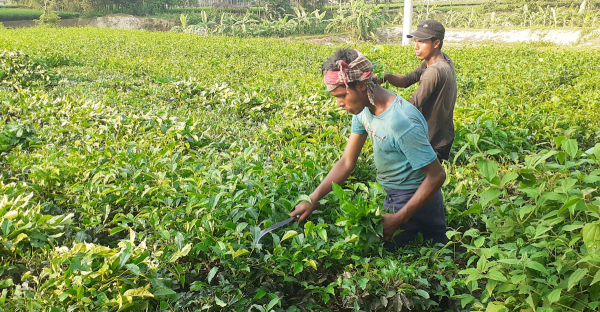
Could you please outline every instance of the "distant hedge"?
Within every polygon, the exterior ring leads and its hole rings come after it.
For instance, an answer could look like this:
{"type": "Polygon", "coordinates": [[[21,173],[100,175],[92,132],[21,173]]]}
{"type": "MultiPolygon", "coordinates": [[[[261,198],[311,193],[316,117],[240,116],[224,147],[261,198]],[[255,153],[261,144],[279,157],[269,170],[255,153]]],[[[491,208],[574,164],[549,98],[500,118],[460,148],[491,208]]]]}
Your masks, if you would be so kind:
{"type": "MultiPolygon", "coordinates": [[[[6,6],[0,6],[0,22],[7,21],[30,20],[40,19],[39,18],[43,12],[38,10],[25,9],[15,8],[6,8],[6,6]]],[[[66,19],[75,18],[79,17],[80,13],[68,12],[56,12],[60,17],[62,19],[66,19]]]]}

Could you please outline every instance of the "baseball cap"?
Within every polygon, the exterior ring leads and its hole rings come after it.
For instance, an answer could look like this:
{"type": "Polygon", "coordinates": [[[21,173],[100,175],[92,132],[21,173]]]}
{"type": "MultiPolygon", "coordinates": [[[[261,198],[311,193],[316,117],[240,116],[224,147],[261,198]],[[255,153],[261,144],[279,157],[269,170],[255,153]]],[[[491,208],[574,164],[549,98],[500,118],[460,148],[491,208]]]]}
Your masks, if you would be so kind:
{"type": "Polygon", "coordinates": [[[420,22],[417,26],[417,30],[407,35],[408,38],[427,39],[434,38],[444,39],[445,29],[443,25],[439,22],[434,20],[427,20],[420,22]]]}

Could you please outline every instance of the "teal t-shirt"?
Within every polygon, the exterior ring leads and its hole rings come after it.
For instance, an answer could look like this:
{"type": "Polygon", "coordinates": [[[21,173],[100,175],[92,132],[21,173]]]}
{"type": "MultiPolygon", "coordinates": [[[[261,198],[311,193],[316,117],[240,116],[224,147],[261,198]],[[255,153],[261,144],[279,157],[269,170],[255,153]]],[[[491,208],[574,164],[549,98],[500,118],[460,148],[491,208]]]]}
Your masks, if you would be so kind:
{"type": "Polygon", "coordinates": [[[374,116],[366,107],[361,113],[353,116],[351,132],[359,134],[368,134],[372,142],[375,164],[377,171],[377,181],[384,189],[398,189],[402,190],[418,188],[426,176],[420,169],[434,161],[437,157],[429,142],[428,129],[426,121],[418,109],[397,94],[395,102],[379,116],[374,116]]]}

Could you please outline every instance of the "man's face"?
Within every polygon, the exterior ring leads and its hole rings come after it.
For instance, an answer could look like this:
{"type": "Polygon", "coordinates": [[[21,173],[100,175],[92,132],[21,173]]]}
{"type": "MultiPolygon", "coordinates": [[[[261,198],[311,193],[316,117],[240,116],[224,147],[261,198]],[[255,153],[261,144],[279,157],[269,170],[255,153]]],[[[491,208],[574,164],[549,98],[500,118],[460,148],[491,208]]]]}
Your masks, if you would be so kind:
{"type": "Polygon", "coordinates": [[[359,83],[356,85],[356,89],[344,86],[339,86],[330,93],[336,98],[338,107],[352,114],[356,115],[362,112],[368,103],[368,98],[366,94],[366,85],[359,83]]]}
{"type": "Polygon", "coordinates": [[[435,41],[432,39],[422,39],[414,38],[415,44],[415,52],[418,59],[422,60],[429,59],[433,54],[435,50],[439,45],[440,41],[436,39],[435,41]]]}

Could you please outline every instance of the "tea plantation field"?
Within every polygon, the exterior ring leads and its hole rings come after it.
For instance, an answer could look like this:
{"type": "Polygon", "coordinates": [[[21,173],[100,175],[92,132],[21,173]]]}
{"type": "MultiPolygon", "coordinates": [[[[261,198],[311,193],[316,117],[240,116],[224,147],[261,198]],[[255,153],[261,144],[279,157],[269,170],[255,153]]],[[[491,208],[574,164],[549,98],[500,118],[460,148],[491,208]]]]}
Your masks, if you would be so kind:
{"type": "MultiPolygon", "coordinates": [[[[443,163],[449,176],[443,188],[451,242],[446,246],[428,246],[418,243],[392,254],[385,251],[376,235],[384,195],[376,180],[370,145],[366,147],[350,180],[324,199],[324,208],[311,216],[310,222],[288,226],[264,237],[258,246],[252,243],[260,230],[287,217],[297,203],[315,188],[341,154],[350,130],[351,116],[338,109],[323,85],[319,67],[336,47],[271,39],[246,39],[102,29],[0,29],[0,311],[408,311],[597,311],[600,305],[600,54],[597,50],[520,45],[452,46],[443,48],[456,62],[459,93],[455,114],[457,133],[450,162],[443,163]]],[[[386,72],[404,73],[419,65],[411,47],[358,44],[358,48],[386,72]]],[[[408,99],[415,87],[397,92],[408,99]]]]}

